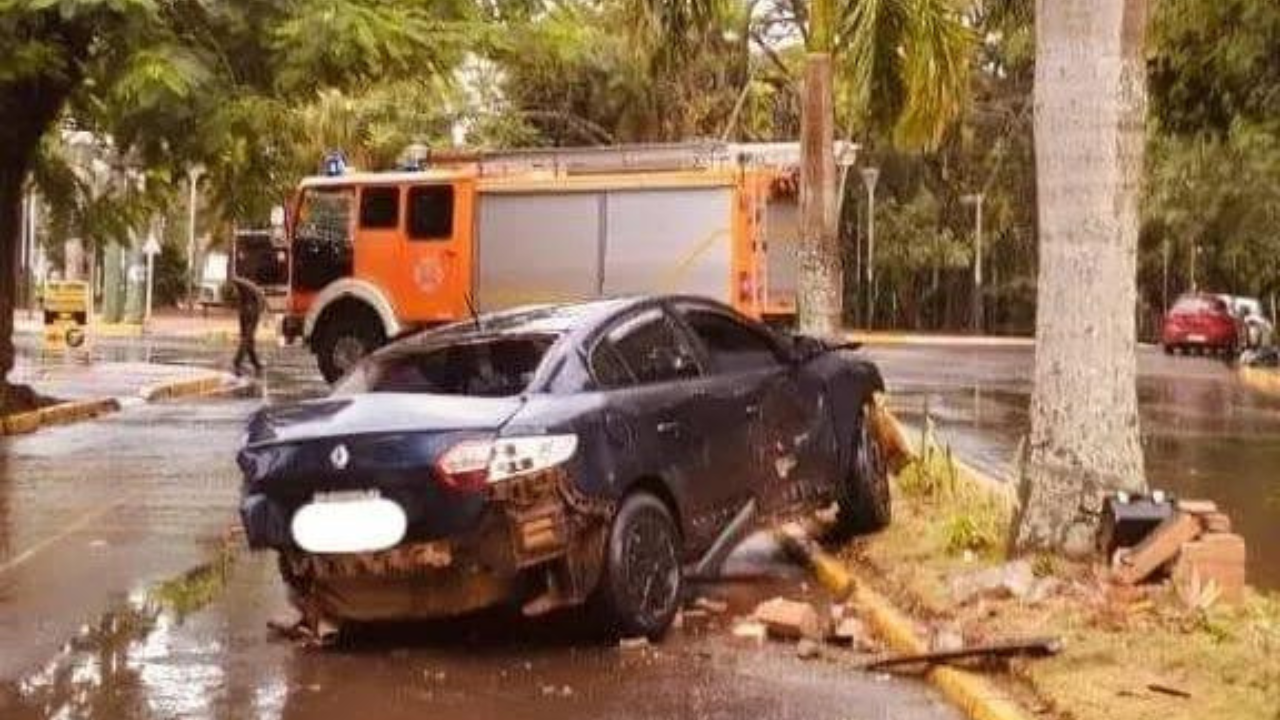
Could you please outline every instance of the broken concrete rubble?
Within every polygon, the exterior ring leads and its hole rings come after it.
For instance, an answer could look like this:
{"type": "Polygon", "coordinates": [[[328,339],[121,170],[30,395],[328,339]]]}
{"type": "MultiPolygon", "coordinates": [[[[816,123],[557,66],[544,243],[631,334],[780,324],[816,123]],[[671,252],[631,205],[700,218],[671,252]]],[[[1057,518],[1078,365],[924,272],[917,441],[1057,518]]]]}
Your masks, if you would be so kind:
{"type": "Polygon", "coordinates": [[[956,602],[962,605],[980,597],[994,598],[1011,597],[1022,599],[1030,594],[1036,582],[1032,566],[1029,560],[1021,559],[998,566],[958,575],[951,579],[951,593],[956,602]]]}
{"type": "Polygon", "coordinates": [[[755,620],[743,620],[736,623],[732,628],[731,633],[735,638],[759,645],[765,642],[768,632],[766,626],[762,623],[755,620]]]}
{"type": "Polygon", "coordinates": [[[724,601],[701,596],[694,601],[693,607],[711,614],[724,614],[728,609],[728,604],[724,601]]]}
{"type": "Polygon", "coordinates": [[[810,604],[777,597],[760,603],[753,612],[753,617],[765,626],[769,635],[789,639],[807,638],[821,641],[826,635],[826,624],[821,616],[810,604]]]}
{"type": "Polygon", "coordinates": [[[618,645],[619,649],[625,651],[642,651],[648,648],[650,644],[647,638],[642,637],[632,637],[620,639],[618,645]]]}
{"type": "Polygon", "coordinates": [[[808,638],[803,638],[797,643],[795,651],[797,657],[803,659],[813,659],[822,656],[822,646],[817,642],[808,638]]]}
{"type": "Polygon", "coordinates": [[[845,617],[838,621],[834,627],[830,639],[834,642],[856,648],[867,644],[868,634],[864,623],[857,618],[845,617]]]}

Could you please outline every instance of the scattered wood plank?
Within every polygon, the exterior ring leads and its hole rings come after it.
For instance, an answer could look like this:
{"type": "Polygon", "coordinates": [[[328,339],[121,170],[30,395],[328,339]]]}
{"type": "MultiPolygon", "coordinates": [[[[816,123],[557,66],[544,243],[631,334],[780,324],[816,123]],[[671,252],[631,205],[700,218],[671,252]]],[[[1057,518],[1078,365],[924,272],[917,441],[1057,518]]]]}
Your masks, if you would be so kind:
{"type": "Polygon", "coordinates": [[[1191,693],[1181,689],[1157,683],[1151,683],[1146,686],[1148,690],[1158,693],[1186,699],[1192,697],[1191,693]]]}
{"type": "Polygon", "coordinates": [[[944,663],[953,661],[980,657],[989,658],[1004,658],[1020,656],[1042,657],[1056,655],[1062,651],[1063,644],[1060,638],[1049,637],[1000,641],[971,645],[964,648],[892,655],[876,659],[861,665],[863,669],[883,669],[907,665],[944,663]]]}

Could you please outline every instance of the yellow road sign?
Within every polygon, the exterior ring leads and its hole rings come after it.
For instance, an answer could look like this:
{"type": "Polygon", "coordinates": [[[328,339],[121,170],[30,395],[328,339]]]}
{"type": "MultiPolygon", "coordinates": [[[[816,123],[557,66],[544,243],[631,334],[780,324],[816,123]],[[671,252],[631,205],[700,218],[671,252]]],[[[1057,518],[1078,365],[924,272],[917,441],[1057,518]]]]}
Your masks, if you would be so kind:
{"type": "Polygon", "coordinates": [[[47,283],[43,300],[44,322],[44,340],[45,348],[54,350],[67,349],[78,349],[85,346],[87,339],[87,327],[90,308],[89,285],[82,281],[55,281],[47,283]]]}

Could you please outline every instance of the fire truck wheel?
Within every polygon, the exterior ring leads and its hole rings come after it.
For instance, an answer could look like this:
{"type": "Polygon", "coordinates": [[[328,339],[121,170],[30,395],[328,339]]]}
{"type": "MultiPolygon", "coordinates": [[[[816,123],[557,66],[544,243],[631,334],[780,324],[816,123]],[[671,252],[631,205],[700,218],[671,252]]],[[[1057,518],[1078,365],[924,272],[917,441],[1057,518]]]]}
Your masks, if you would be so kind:
{"type": "Polygon", "coordinates": [[[333,383],[340,379],[362,358],[387,341],[378,317],[366,317],[362,314],[344,312],[321,325],[316,333],[312,345],[322,375],[327,382],[333,383]]]}

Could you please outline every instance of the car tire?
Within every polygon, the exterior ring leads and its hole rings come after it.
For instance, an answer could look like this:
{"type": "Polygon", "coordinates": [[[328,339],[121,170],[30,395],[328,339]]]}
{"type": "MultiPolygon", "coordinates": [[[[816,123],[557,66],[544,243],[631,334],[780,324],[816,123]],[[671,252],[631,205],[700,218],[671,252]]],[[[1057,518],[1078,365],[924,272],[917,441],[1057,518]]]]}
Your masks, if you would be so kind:
{"type": "Polygon", "coordinates": [[[1164,344],[1163,347],[1164,354],[1171,356],[1175,354],[1175,347],[1169,344],[1164,344]]]}
{"type": "Polygon", "coordinates": [[[311,345],[324,380],[331,384],[342,378],[357,361],[385,343],[386,339],[379,321],[371,322],[366,318],[344,314],[321,326],[311,345]]]}
{"type": "Polygon", "coordinates": [[[838,507],[835,522],[824,538],[827,542],[844,542],[855,536],[884,529],[892,520],[892,503],[888,466],[883,451],[872,430],[874,407],[868,403],[863,406],[862,418],[855,435],[857,443],[853,450],[853,459],[849,472],[839,487],[837,497],[838,507]]]}
{"type": "Polygon", "coordinates": [[[683,582],[679,533],[671,512],[661,500],[647,492],[637,492],[625,498],[613,520],[605,548],[604,566],[595,598],[596,609],[609,632],[619,637],[643,637],[654,639],[661,637],[672,623],[680,605],[683,582]]]}

